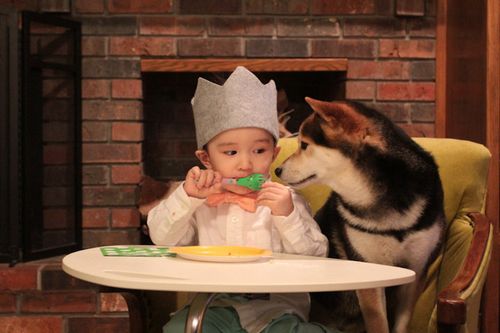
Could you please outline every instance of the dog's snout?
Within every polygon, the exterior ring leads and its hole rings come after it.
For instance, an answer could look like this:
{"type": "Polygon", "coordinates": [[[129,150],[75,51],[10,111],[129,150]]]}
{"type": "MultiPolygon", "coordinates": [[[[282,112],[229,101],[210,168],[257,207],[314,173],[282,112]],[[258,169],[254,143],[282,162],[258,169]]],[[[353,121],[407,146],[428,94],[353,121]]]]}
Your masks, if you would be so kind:
{"type": "Polygon", "coordinates": [[[280,177],[280,176],[282,172],[282,168],[281,167],[277,167],[279,168],[276,168],[274,172],[275,172],[276,176],[280,177]]]}

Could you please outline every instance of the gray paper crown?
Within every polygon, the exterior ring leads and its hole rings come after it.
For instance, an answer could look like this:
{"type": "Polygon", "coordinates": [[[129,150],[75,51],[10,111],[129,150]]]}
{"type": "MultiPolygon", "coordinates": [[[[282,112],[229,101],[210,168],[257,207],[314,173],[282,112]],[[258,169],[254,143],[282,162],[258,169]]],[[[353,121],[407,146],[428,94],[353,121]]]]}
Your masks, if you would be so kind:
{"type": "Polygon", "coordinates": [[[264,129],[271,133],[275,139],[279,140],[279,134],[277,112],[277,94],[275,84],[273,80],[264,85],[256,76],[244,67],[238,66],[222,86],[200,78],[193,98],[191,102],[193,109],[196,131],[197,145],[199,150],[214,137],[225,130],[244,127],[255,127],[264,129]]]}

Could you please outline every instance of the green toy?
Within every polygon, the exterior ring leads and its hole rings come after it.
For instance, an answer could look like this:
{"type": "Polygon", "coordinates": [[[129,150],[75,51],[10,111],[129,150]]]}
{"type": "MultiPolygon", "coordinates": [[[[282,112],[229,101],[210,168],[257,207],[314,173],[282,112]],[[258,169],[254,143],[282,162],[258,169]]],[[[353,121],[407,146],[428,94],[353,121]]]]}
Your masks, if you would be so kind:
{"type": "Polygon", "coordinates": [[[242,186],[246,187],[254,191],[260,190],[262,185],[266,180],[266,178],[261,174],[255,173],[257,174],[252,174],[246,177],[240,178],[223,178],[222,183],[225,184],[230,184],[242,186]]]}

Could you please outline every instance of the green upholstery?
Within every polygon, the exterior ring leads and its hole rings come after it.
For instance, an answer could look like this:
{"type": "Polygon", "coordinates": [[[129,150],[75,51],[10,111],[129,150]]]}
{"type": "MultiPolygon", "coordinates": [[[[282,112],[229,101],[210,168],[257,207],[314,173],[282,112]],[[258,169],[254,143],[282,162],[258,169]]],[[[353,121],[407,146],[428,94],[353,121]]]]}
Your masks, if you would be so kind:
{"type": "MultiPolygon", "coordinates": [[[[467,214],[471,212],[484,212],[489,161],[491,156],[488,150],[482,145],[464,140],[429,138],[414,138],[416,142],[433,155],[439,167],[439,171],[444,190],[445,212],[448,225],[445,244],[442,255],[437,258],[428,271],[425,289],[418,300],[410,325],[410,333],[437,332],[436,315],[436,303],[437,295],[457,274],[467,253],[472,238],[473,224],[467,214]]],[[[467,300],[467,322],[464,328],[464,332],[476,332],[479,307],[479,302],[491,251],[491,238],[483,261],[480,270],[472,286],[466,291],[464,296],[467,300]]],[[[324,204],[331,190],[324,185],[313,185],[300,191],[309,203],[314,213],[324,204]]],[[[273,165],[273,170],[297,149],[298,145],[296,138],[286,138],[279,141],[281,148],[280,154],[273,165]]],[[[274,174],[273,180],[280,181],[274,174]]]]}

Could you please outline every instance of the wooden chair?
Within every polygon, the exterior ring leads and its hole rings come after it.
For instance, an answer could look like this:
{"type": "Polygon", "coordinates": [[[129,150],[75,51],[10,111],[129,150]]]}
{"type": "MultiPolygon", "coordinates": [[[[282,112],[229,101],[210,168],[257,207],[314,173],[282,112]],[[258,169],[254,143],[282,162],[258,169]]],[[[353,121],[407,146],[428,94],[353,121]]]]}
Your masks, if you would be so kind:
{"type": "MultiPolygon", "coordinates": [[[[428,270],[426,287],[418,301],[410,325],[410,332],[416,333],[433,332],[461,332],[472,333],[480,331],[481,296],[492,249],[492,225],[484,213],[488,171],[490,156],[489,151],[482,145],[463,140],[424,138],[415,138],[416,142],[433,155],[439,167],[440,176],[443,184],[445,200],[445,210],[448,226],[445,243],[442,253],[428,270]]],[[[131,333],[149,332],[154,333],[161,332],[161,327],[167,322],[169,313],[187,301],[186,294],[134,291],[123,291],[130,313],[131,333]]],[[[172,190],[172,185],[146,179],[142,186],[140,204],[142,213],[146,216],[149,209],[172,190]]],[[[301,191],[310,204],[313,211],[317,211],[324,203],[330,192],[326,186],[314,185],[301,191]]],[[[297,148],[297,142],[295,138],[280,139],[281,153],[274,165],[276,167],[297,148]]]]}

